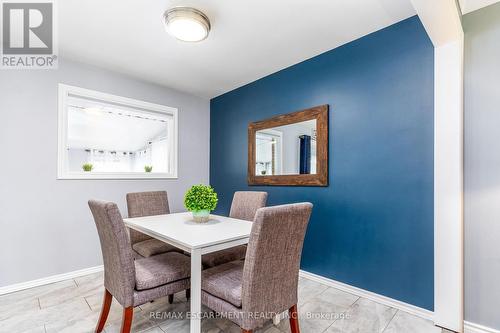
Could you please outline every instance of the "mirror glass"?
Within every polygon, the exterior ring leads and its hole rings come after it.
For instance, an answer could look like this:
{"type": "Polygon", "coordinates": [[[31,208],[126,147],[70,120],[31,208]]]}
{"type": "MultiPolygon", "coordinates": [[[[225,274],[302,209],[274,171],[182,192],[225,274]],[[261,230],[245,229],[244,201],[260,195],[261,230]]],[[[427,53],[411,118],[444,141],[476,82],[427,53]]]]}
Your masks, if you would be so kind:
{"type": "Polygon", "coordinates": [[[283,175],[306,174],[316,174],[317,165],[316,160],[316,119],[286,125],[256,131],[255,140],[256,159],[255,162],[255,176],[283,175]]]}

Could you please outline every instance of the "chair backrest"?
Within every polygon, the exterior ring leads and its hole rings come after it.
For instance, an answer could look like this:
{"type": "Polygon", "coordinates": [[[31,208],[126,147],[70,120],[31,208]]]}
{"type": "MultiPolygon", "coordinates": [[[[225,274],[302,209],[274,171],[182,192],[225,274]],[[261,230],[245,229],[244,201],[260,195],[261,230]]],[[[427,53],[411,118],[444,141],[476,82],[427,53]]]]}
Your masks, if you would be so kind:
{"type": "Polygon", "coordinates": [[[104,283],[105,287],[117,300],[123,307],[133,306],[133,294],[135,286],[135,268],[129,240],[123,220],[119,210],[116,204],[109,202],[90,200],[88,203],[94,218],[100,240],[104,266],[104,283]]]}
{"type": "MultiPolygon", "coordinates": [[[[127,193],[126,197],[128,212],[128,217],[132,218],[137,217],[170,214],[167,192],[165,191],[152,191],[150,192],[127,193]]],[[[152,238],[151,237],[130,228],[130,242],[133,244],[152,238]]]]}
{"type": "Polygon", "coordinates": [[[298,279],[302,249],[306,231],[313,206],[310,202],[284,205],[262,208],[257,211],[251,233],[246,255],[242,280],[242,308],[244,312],[253,313],[279,313],[289,309],[293,305],[297,304],[297,295],[298,279]]]}
{"type": "Polygon", "coordinates": [[[229,216],[234,218],[246,220],[253,221],[256,213],[258,209],[266,206],[267,196],[268,196],[267,192],[247,191],[238,191],[234,193],[234,194],[229,216]]]}

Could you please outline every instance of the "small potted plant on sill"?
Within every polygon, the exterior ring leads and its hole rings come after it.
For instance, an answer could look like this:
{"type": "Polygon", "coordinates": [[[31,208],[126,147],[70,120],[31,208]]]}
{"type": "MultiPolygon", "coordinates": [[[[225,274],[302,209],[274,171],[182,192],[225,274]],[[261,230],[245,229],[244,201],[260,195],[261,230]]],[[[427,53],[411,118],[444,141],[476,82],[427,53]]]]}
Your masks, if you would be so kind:
{"type": "Polygon", "coordinates": [[[184,205],[188,211],[192,212],[194,221],[197,222],[208,222],[209,218],[210,211],[215,209],[218,201],[217,194],[211,186],[204,185],[200,184],[201,185],[194,185],[186,192],[184,200],[184,205]]]}
{"type": "Polygon", "coordinates": [[[153,168],[153,166],[149,166],[148,165],[144,166],[144,169],[146,173],[151,173],[153,168]]]}
{"type": "Polygon", "coordinates": [[[93,164],[89,163],[86,163],[82,165],[82,168],[84,172],[88,172],[92,171],[93,167],[93,164]]]}

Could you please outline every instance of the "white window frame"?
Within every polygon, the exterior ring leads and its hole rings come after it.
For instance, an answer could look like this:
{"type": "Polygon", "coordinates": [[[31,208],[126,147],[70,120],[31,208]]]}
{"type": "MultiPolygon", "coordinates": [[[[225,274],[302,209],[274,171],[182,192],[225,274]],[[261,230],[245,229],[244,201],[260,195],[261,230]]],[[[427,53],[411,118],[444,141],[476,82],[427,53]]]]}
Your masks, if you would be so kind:
{"type": "Polygon", "coordinates": [[[178,179],[178,109],[166,106],[115,95],[63,84],[59,84],[58,91],[58,166],[57,179],[178,179]],[[68,164],[67,141],[68,117],[68,95],[75,95],[87,98],[102,100],[103,101],[146,110],[150,112],[167,114],[173,117],[173,130],[171,144],[173,172],[169,173],[149,173],[127,172],[71,172],[65,168],[68,164]]]}
{"type": "MultiPolygon", "coordinates": [[[[281,131],[276,130],[272,129],[264,129],[256,132],[256,139],[259,133],[261,133],[265,135],[274,136],[279,138],[280,146],[280,155],[281,153],[279,167],[280,170],[278,175],[282,175],[283,169],[283,132],[281,131]]],[[[258,176],[262,176],[260,175],[255,175],[258,176]]]]}

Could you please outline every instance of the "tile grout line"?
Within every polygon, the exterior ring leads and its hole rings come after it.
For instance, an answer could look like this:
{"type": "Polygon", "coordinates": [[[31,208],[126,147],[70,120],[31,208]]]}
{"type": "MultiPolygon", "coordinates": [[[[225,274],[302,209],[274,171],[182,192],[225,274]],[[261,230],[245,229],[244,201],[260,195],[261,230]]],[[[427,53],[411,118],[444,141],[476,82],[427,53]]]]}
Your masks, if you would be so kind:
{"type": "MultiPolygon", "coordinates": [[[[358,298],[344,311],[340,313],[343,314],[344,314],[348,312],[354,305],[355,304],[362,298],[358,296],[358,298]]],[[[321,332],[323,333],[325,332],[338,321],[338,318],[336,318],[326,329],[321,332]]]]}
{"type": "Polygon", "coordinates": [[[325,285],[324,285],[326,288],[324,290],[312,297],[308,300],[303,303],[302,303],[301,307],[302,306],[309,303],[310,302],[316,297],[317,297],[326,292],[326,290],[330,289],[332,287],[329,287],[325,285]]]}
{"type": "Polygon", "coordinates": [[[397,308],[394,314],[391,319],[390,319],[385,327],[381,333],[384,333],[385,332],[387,328],[394,319],[396,315],[400,310],[398,309],[397,308]]]}
{"type": "Polygon", "coordinates": [[[93,310],[87,300],[86,297],[83,297],[84,300],[88,306],[91,311],[93,312],[93,310]]]}
{"type": "MultiPolygon", "coordinates": [[[[319,296],[321,293],[317,295],[316,295],[310,299],[306,301],[301,304],[301,307],[307,304],[312,301],[315,297],[319,296]]],[[[299,305],[298,303],[297,306],[299,305]]]]}

